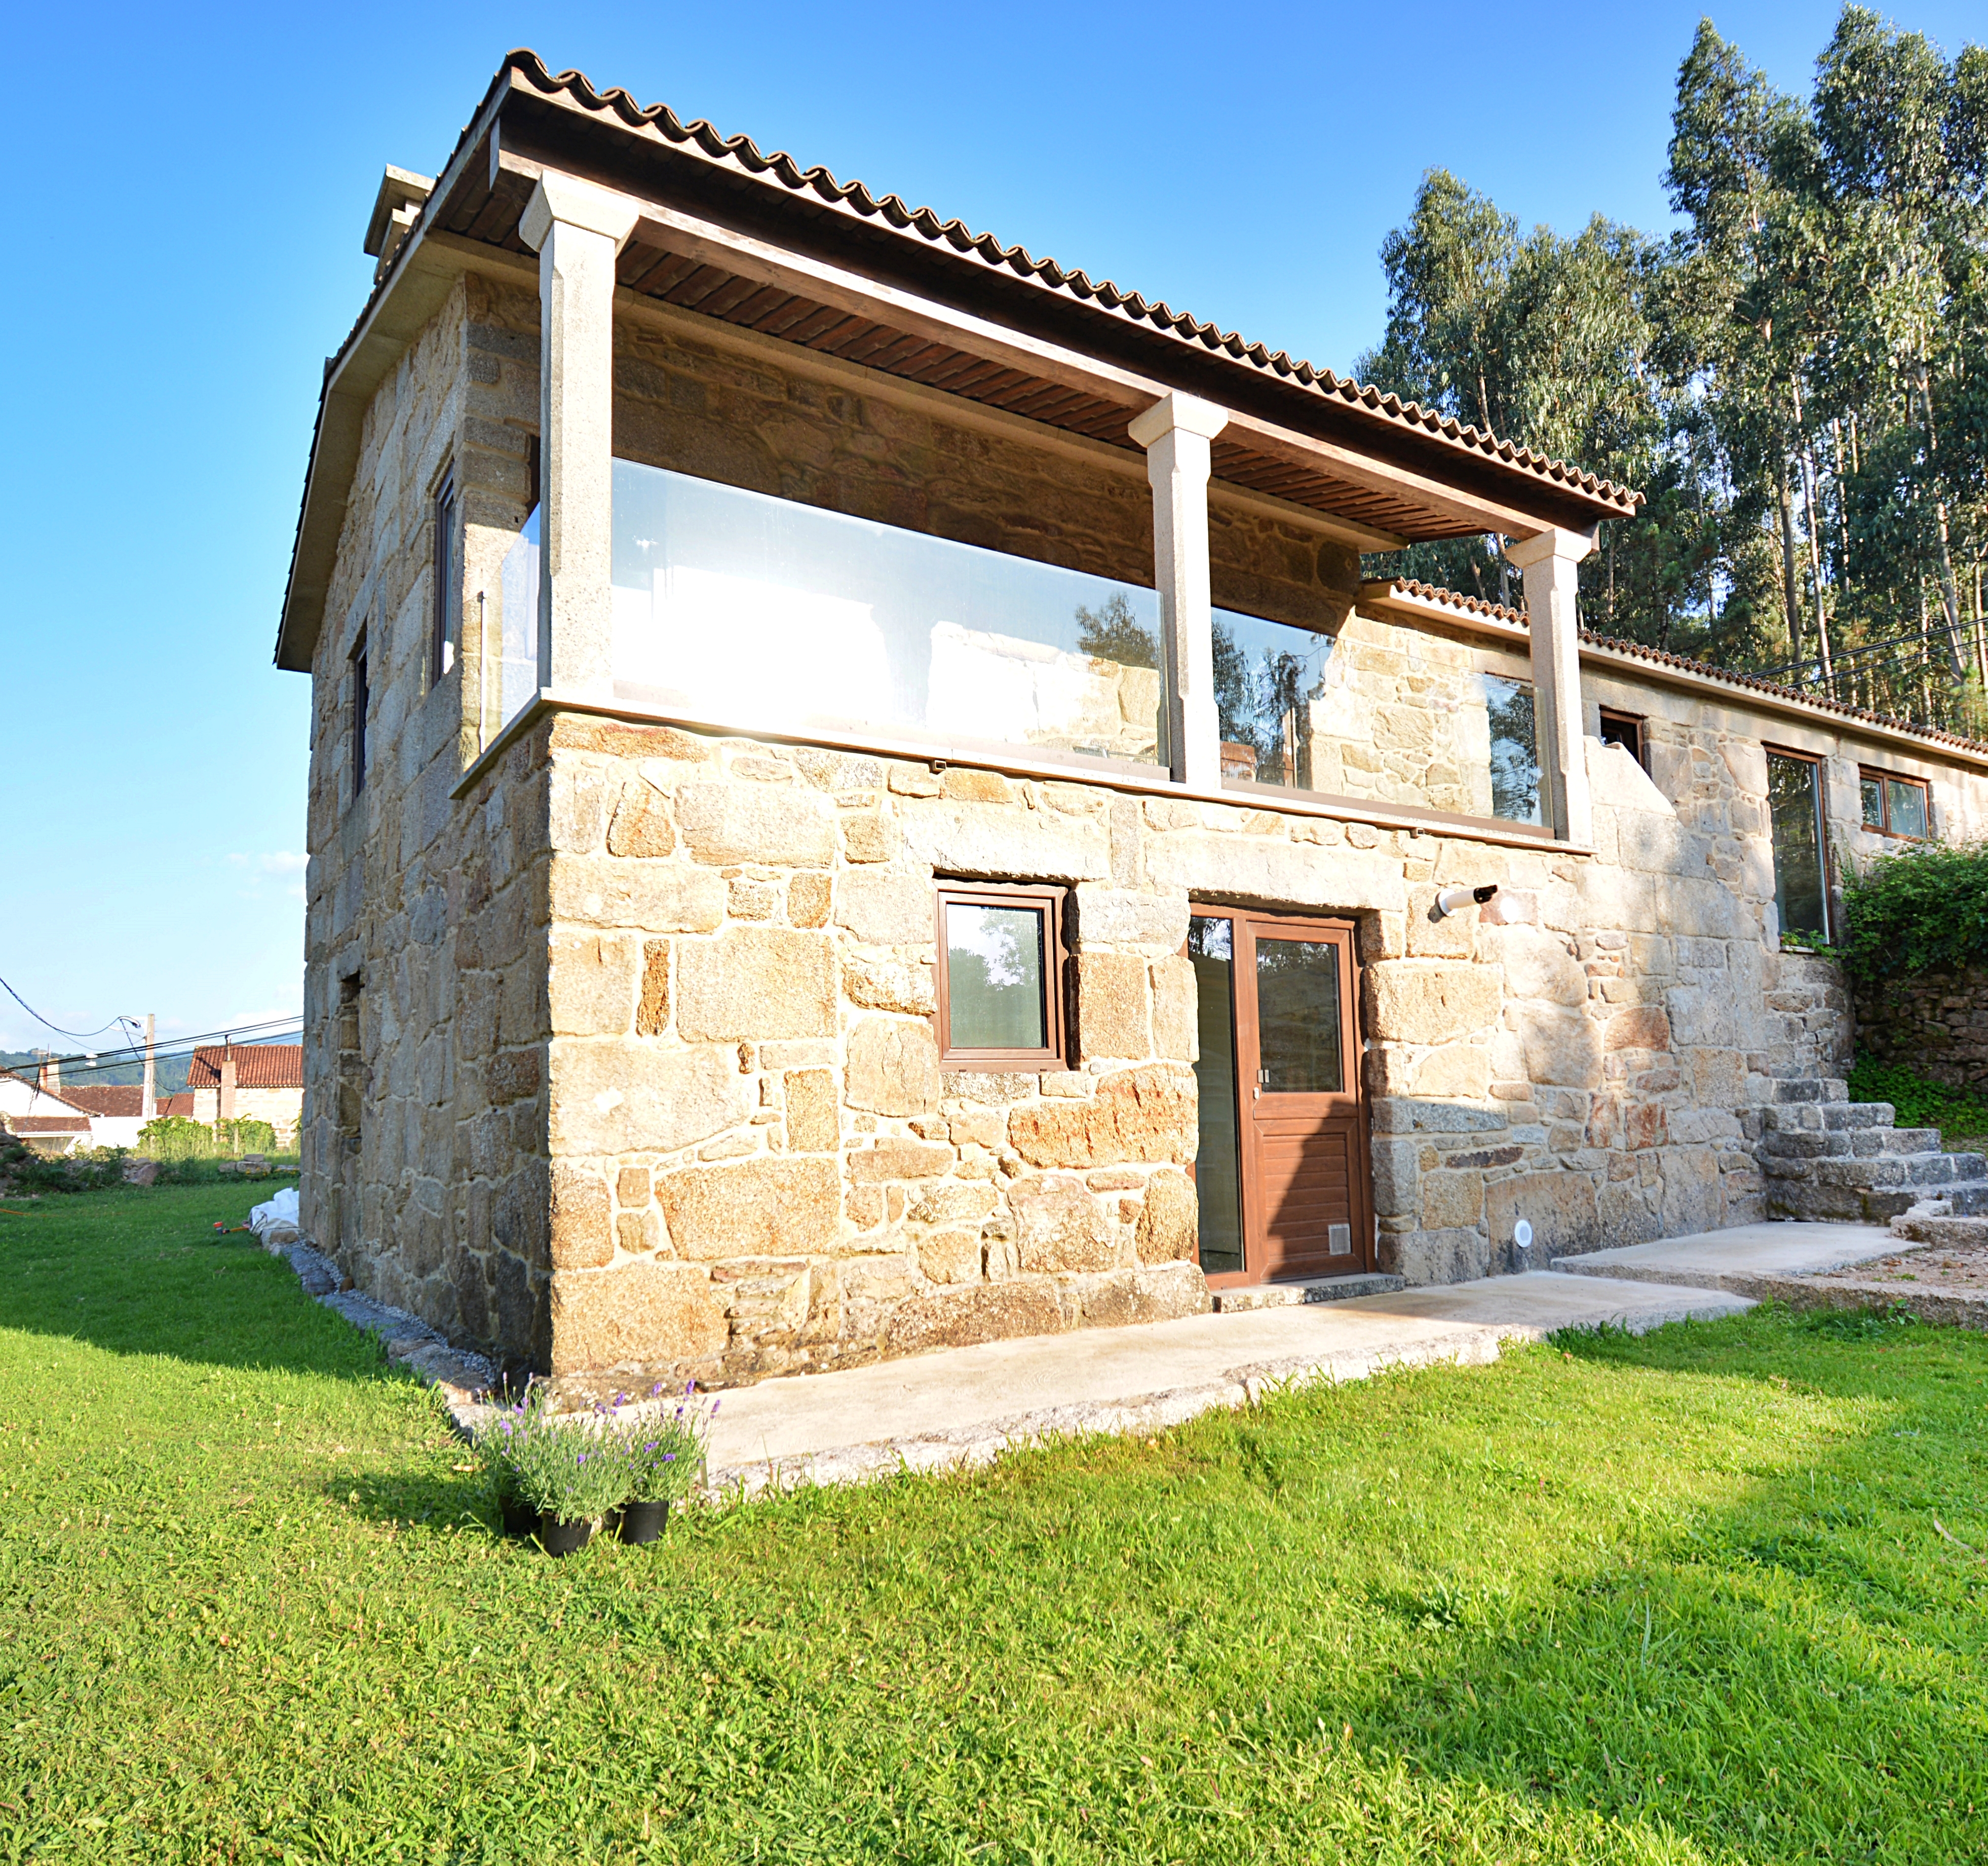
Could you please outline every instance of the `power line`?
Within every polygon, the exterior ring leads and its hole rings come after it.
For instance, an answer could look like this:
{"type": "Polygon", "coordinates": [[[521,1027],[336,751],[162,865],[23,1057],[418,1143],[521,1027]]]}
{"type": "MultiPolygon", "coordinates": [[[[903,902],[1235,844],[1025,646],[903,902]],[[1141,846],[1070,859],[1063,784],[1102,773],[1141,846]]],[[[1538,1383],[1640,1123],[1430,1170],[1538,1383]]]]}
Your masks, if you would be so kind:
{"type": "MultiPolygon", "coordinates": [[[[244,1025],[235,1025],[208,1032],[155,1041],[152,1050],[156,1059],[191,1054],[195,1048],[221,1039],[243,1039],[245,1048],[276,1040],[292,1031],[302,1036],[302,1017],[292,1017],[244,1025]]],[[[141,1039],[128,1047],[45,1059],[63,1065],[79,1065],[84,1068],[120,1067],[126,1062],[142,1062],[146,1048],[141,1039]]]]}
{"type": "Polygon", "coordinates": [[[74,1040],[82,1041],[114,1028],[123,1020],[115,1018],[104,1026],[90,1033],[76,1033],[56,1026],[34,1010],[4,979],[0,979],[0,985],[30,1017],[50,1030],[74,1040]]]}

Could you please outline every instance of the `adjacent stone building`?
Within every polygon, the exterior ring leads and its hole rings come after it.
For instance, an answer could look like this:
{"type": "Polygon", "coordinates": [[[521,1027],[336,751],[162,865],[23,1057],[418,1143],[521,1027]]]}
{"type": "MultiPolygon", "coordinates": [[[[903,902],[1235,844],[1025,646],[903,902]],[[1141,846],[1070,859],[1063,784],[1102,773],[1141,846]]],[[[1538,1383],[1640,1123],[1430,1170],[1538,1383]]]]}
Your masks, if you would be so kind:
{"type": "Polygon", "coordinates": [[[515,53],[436,180],[390,169],[368,234],[376,288],[327,376],[277,654],[313,685],[302,1195],[305,1229],[369,1292],[515,1365],[732,1381],[981,1340],[1191,1313],[1217,1288],[1378,1273],[1427,1283],[1541,1264],[1549,1255],[1756,1219],[1770,1208],[1763,1110],[1843,1071],[1849,1006],[1818,941],[1841,866],[1907,835],[1988,830],[1988,749],[1580,630],[1575,566],[1637,496],[1127,294],[515,53]],[[1361,572],[1361,554],[1493,532],[1523,574],[1523,613],[1361,572]]]}

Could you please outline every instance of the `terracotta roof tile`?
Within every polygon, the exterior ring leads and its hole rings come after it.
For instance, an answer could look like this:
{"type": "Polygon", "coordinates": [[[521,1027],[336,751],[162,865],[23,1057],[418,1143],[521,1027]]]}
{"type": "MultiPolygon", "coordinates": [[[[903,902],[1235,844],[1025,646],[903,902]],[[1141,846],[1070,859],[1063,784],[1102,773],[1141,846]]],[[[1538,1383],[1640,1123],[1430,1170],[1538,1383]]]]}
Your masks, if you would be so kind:
{"type": "Polygon", "coordinates": [[[1520,627],[1528,626],[1527,612],[1412,579],[1396,578],[1387,583],[1387,593],[1404,595],[1520,627]]]}
{"type": "Polygon", "coordinates": [[[69,1117],[39,1117],[9,1116],[5,1117],[8,1129],[17,1134],[73,1133],[88,1134],[90,1128],[87,1117],[79,1114],[69,1117]]]}
{"type": "Polygon", "coordinates": [[[1400,424],[1424,430],[1462,448],[1508,464],[1632,512],[1642,499],[1642,494],[1310,363],[1121,288],[979,232],[923,207],[913,208],[894,193],[877,198],[860,181],[843,182],[823,166],[803,167],[784,151],[764,154],[746,135],[722,136],[705,120],[685,123],[665,104],[642,106],[619,87],[600,93],[576,69],[553,74],[535,52],[519,48],[508,54],[503,66],[547,94],[562,92],[591,112],[613,114],[630,128],[651,128],[674,144],[693,146],[713,161],[729,162],[749,174],[770,176],[784,187],[969,255],[1057,292],[1124,315],[1186,341],[1400,424]]]}
{"type": "Polygon", "coordinates": [[[133,1117],[142,1115],[144,1091],[141,1084],[112,1085],[88,1087],[64,1086],[61,1097],[68,1104],[94,1115],[106,1117],[133,1117]]]}
{"type": "Polygon", "coordinates": [[[303,1085],[303,1046],[300,1043],[279,1044],[200,1046],[194,1050],[188,1067],[188,1089],[216,1087],[221,1082],[221,1065],[225,1056],[232,1053],[235,1064],[235,1083],[238,1088],[301,1088],[303,1085]]]}
{"type": "MultiPolygon", "coordinates": [[[[1470,454],[1520,469],[1628,513],[1643,502],[1643,494],[1479,428],[1228,331],[1172,307],[1000,241],[925,208],[911,208],[894,193],[877,197],[860,181],[844,182],[821,164],[803,167],[785,152],[762,153],[749,136],[724,136],[704,119],[684,122],[664,103],[643,106],[619,86],[600,92],[577,69],[553,73],[535,51],[519,47],[506,54],[495,82],[513,72],[545,96],[563,94],[590,113],[612,117],[631,130],[644,130],[756,178],[768,177],[789,191],[969,257],[1065,296],[1097,306],[1396,425],[1418,429],[1470,454]]],[[[400,249],[404,255],[441,201],[431,194],[400,249]]],[[[372,295],[378,297],[397,268],[388,268],[372,295]]],[[[462,147],[461,140],[440,172],[446,174],[462,147]]],[[[351,333],[355,338],[367,318],[363,311],[351,333]]]]}

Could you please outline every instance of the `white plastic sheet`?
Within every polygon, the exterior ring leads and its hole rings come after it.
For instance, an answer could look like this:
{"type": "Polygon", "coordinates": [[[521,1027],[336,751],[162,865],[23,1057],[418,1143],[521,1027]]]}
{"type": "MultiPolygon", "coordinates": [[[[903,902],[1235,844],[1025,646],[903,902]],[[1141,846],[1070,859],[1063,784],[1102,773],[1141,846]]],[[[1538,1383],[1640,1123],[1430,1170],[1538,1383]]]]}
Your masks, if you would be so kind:
{"type": "Polygon", "coordinates": [[[299,1241],[299,1195],[296,1188],[286,1188],[277,1192],[271,1199],[252,1209],[248,1224],[265,1248],[276,1251],[299,1241]]]}

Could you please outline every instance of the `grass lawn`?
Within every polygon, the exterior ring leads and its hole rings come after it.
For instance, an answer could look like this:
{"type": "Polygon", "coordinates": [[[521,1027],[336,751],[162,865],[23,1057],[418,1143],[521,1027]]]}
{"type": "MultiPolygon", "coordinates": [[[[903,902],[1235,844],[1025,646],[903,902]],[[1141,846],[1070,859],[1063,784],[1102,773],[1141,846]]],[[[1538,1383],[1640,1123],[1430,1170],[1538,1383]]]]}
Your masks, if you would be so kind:
{"type": "Polygon", "coordinates": [[[1424,1372],[1288,1395],[1145,1442],[1070,1445],[1012,1458],[991,1472],[800,1496],[678,1520],[653,1550],[601,1544],[563,1563],[498,1540],[438,1407],[243,1236],[215,1236],[266,1188],[220,1185],[49,1198],[0,1227],[0,1859],[520,1861],[1959,1861],[1988,1858],[1988,1339],[1858,1316],[1795,1319],[1783,1312],[1511,1353],[1494,1368],[1424,1372]]]}

